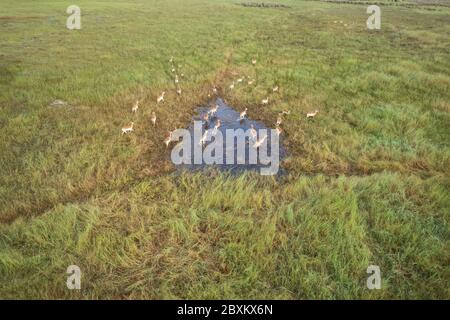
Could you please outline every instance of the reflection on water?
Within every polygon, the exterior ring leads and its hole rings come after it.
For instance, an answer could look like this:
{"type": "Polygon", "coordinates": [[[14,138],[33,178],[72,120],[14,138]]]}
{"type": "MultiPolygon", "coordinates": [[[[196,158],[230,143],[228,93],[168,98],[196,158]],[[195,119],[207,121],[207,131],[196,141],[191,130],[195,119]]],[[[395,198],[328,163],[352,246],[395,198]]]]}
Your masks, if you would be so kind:
{"type": "MultiPolygon", "coordinates": [[[[207,130],[212,132],[218,119],[221,126],[217,129],[223,134],[223,151],[224,159],[223,164],[206,164],[204,158],[200,164],[194,164],[194,150],[196,144],[194,140],[194,126],[193,122],[187,130],[190,132],[192,149],[190,164],[183,164],[177,165],[177,170],[202,170],[210,168],[237,173],[249,170],[256,170],[260,171],[261,168],[267,168],[271,166],[258,154],[257,161],[252,163],[249,158],[250,154],[251,148],[254,148],[254,144],[257,139],[252,139],[245,136],[244,132],[253,127],[258,133],[258,139],[267,135],[267,157],[271,159],[277,158],[278,164],[285,155],[285,151],[282,145],[282,137],[279,135],[279,143],[272,149],[272,135],[277,134],[271,132],[270,128],[266,127],[263,122],[251,120],[247,116],[244,120],[239,120],[241,113],[224,103],[222,99],[218,98],[215,103],[219,106],[214,116],[210,116],[208,120],[204,122],[203,131],[199,134],[202,135],[207,130]],[[232,130],[243,129],[238,131],[233,131],[238,138],[231,143],[227,144],[226,133],[227,128],[232,130]],[[245,153],[237,152],[238,147],[237,144],[240,137],[247,142],[240,147],[245,149],[245,153]],[[229,159],[225,159],[227,154],[234,154],[234,158],[233,164],[227,164],[229,159]]],[[[209,107],[199,107],[198,114],[194,116],[193,120],[197,121],[204,120],[203,116],[208,113],[209,107]]],[[[211,135],[211,140],[205,144],[203,149],[213,142],[216,137],[211,135]]],[[[279,169],[278,173],[282,172],[279,169]]]]}

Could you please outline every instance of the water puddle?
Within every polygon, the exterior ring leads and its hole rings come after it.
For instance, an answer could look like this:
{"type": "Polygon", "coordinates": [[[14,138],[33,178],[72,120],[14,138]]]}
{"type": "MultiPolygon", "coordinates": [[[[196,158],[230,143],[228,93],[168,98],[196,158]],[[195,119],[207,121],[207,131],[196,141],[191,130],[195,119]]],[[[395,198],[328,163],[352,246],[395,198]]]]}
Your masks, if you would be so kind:
{"type": "MultiPolygon", "coordinates": [[[[183,154],[185,161],[181,164],[175,164],[178,170],[204,170],[212,168],[222,171],[228,171],[232,173],[241,173],[245,171],[258,171],[266,175],[281,174],[280,162],[286,153],[282,145],[282,135],[278,135],[273,128],[268,128],[263,122],[252,120],[246,117],[240,121],[240,113],[225,103],[222,99],[218,98],[215,102],[218,107],[214,115],[209,112],[211,107],[199,107],[198,114],[193,117],[193,121],[187,130],[189,134],[188,138],[190,151],[186,153],[177,149],[177,154],[183,154]],[[200,141],[202,136],[208,136],[209,140],[202,145],[200,141]],[[252,138],[251,133],[252,128],[256,130],[257,136],[252,138]],[[262,140],[262,144],[256,148],[256,142],[262,140]],[[208,157],[208,153],[214,157],[214,163],[208,157]],[[220,119],[220,127],[214,129],[217,124],[220,119]],[[209,114],[208,120],[204,119],[205,114],[209,114]],[[270,173],[267,172],[270,167],[270,173]],[[198,155],[200,151],[202,155],[198,155]]],[[[173,148],[181,147],[179,145],[173,148]]]]}

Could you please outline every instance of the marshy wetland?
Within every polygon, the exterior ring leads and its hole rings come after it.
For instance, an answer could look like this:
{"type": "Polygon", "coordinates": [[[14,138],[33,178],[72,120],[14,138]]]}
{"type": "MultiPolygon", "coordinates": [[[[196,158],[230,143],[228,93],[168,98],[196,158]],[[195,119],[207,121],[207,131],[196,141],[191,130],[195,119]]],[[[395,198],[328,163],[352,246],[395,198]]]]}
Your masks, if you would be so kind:
{"type": "Polygon", "coordinates": [[[383,5],[381,0],[381,30],[367,30],[367,5],[319,1],[277,0],[286,8],[243,6],[232,0],[193,0],[75,1],[81,10],[81,30],[67,30],[67,1],[1,0],[0,23],[0,298],[44,299],[262,299],[445,299],[449,297],[450,178],[450,8],[443,5],[383,5]],[[221,171],[206,175],[201,169],[180,173],[171,161],[171,148],[164,144],[167,134],[177,128],[186,128],[202,111],[197,108],[210,102],[213,88],[237,113],[246,109],[252,124],[274,128],[279,114],[285,111],[280,139],[284,154],[280,163],[283,179],[248,170],[238,174],[221,171]],[[68,290],[66,269],[77,264],[82,272],[81,290],[68,290]],[[381,270],[381,290],[367,289],[367,267],[376,264],[381,270]],[[255,81],[250,83],[233,83],[242,76],[255,81]],[[312,119],[305,115],[320,110],[312,119]],[[165,91],[163,102],[157,99],[165,91]]]}

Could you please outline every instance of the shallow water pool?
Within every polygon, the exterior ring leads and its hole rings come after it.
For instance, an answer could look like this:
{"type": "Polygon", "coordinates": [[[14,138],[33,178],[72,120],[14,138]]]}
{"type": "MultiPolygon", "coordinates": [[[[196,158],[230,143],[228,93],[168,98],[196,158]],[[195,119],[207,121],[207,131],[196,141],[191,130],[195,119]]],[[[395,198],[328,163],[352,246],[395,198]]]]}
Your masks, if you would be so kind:
{"type": "MultiPolygon", "coordinates": [[[[188,163],[176,164],[177,170],[203,170],[211,168],[215,168],[222,171],[229,171],[233,173],[239,173],[245,171],[257,171],[264,172],[263,168],[273,168],[274,172],[269,174],[280,174],[279,164],[286,153],[282,145],[282,136],[278,136],[273,128],[268,128],[263,122],[252,120],[248,118],[240,119],[240,111],[237,111],[227,104],[220,97],[214,102],[218,107],[216,113],[206,121],[202,118],[211,109],[208,107],[200,107],[197,114],[193,117],[193,121],[187,130],[189,131],[190,147],[190,151],[185,154],[188,163]],[[208,129],[208,141],[202,145],[199,141],[208,129]],[[252,126],[257,131],[257,136],[253,138],[249,133],[252,126]],[[256,141],[267,136],[260,147],[256,147],[256,141]],[[215,132],[214,128],[218,120],[220,120],[220,126],[215,132]],[[212,163],[208,158],[209,154],[217,160],[212,163]],[[198,155],[199,151],[203,153],[201,156],[198,155]],[[275,162],[279,162],[277,166],[275,162]],[[256,152],[256,159],[254,156],[256,152]]],[[[177,149],[171,152],[177,151],[181,155],[186,151],[181,151],[177,149]]],[[[180,147],[181,144],[174,148],[180,147]]]]}

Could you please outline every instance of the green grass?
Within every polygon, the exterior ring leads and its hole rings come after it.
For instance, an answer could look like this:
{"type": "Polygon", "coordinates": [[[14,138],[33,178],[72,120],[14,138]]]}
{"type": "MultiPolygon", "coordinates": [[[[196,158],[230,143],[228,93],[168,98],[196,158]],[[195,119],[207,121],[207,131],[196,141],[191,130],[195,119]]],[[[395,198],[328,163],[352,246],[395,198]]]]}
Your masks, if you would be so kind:
{"type": "Polygon", "coordinates": [[[450,201],[450,9],[443,6],[382,6],[382,30],[367,31],[365,6],[314,1],[277,1],[291,8],[247,8],[228,0],[76,1],[82,12],[82,29],[71,31],[65,28],[67,1],[36,2],[3,0],[0,23],[0,298],[191,298],[382,299],[450,298],[450,232],[449,223],[450,201]],[[284,139],[289,155],[282,164],[289,174],[278,179],[251,174],[236,177],[212,171],[202,174],[176,174],[162,142],[168,129],[187,126],[197,106],[208,101],[207,94],[216,83],[223,97],[238,109],[249,107],[249,117],[273,124],[279,111],[291,110],[284,123],[284,139]],[[66,268],[73,263],[82,269],[82,291],[76,292],[66,289],[66,268]],[[382,290],[366,289],[366,267],[372,264],[381,266],[382,290]],[[177,98],[168,61],[172,55],[186,77],[182,81],[183,96],[177,98]],[[230,92],[227,86],[241,74],[257,78],[252,87],[242,85],[230,92]],[[276,82],[281,88],[266,108],[258,104],[276,82]],[[137,124],[133,135],[120,136],[120,127],[132,120],[137,124]],[[51,109],[47,104],[61,98],[74,106],[66,109],[51,109]],[[163,89],[168,91],[165,105],[156,105],[156,97],[163,89]],[[131,115],[131,105],[138,97],[143,103],[137,115],[131,115]],[[320,112],[313,121],[306,121],[304,113],[318,108],[320,112]],[[156,128],[150,127],[150,114],[154,110],[159,118],[156,128]],[[249,62],[254,56],[259,60],[255,68],[249,62]]]}

